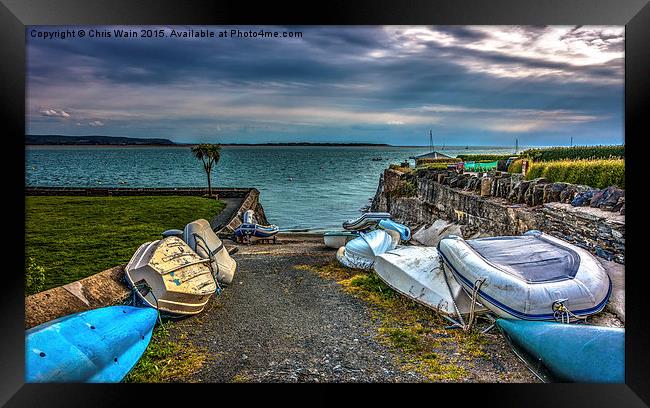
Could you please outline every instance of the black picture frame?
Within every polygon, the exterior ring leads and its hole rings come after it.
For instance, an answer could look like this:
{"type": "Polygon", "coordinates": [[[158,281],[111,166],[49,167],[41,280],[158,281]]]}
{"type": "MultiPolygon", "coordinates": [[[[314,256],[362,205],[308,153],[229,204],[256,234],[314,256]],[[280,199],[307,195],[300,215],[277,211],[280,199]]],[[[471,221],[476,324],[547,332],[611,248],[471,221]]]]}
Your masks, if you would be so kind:
{"type": "MultiPolygon", "coordinates": [[[[630,272],[626,277],[626,383],[617,385],[590,384],[496,385],[454,385],[422,388],[399,399],[402,404],[424,403],[438,404],[437,396],[448,395],[465,404],[486,404],[504,406],[617,406],[648,406],[650,399],[648,307],[643,262],[642,166],[643,140],[647,136],[646,127],[650,96],[650,7],[645,0],[504,0],[480,1],[460,0],[395,2],[383,1],[347,1],[333,0],[315,5],[305,2],[295,4],[272,2],[254,5],[243,1],[196,1],[146,0],[137,2],[116,0],[110,2],[61,0],[0,0],[0,98],[6,119],[2,124],[5,163],[4,182],[5,233],[9,238],[3,247],[12,259],[11,267],[3,271],[4,291],[0,298],[2,349],[0,353],[0,403],[9,406],[112,406],[169,402],[169,387],[137,386],[121,384],[24,384],[24,328],[23,261],[24,245],[17,231],[24,232],[24,217],[16,216],[24,211],[24,141],[21,137],[25,132],[25,25],[160,24],[299,24],[345,24],[366,25],[389,24],[512,24],[556,25],[593,24],[626,26],[625,59],[625,108],[626,174],[633,179],[627,182],[627,216],[637,221],[628,224],[626,257],[630,272]]],[[[229,403],[218,396],[233,393],[219,386],[207,391],[209,404],[229,403]]],[[[329,394],[335,401],[345,399],[341,394],[320,391],[318,401],[323,403],[329,394]]],[[[396,394],[388,389],[379,389],[370,393],[383,398],[387,394],[396,394]]],[[[304,403],[312,403],[314,398],[305,398],[304,403]]],[[[189,394],[176,388],[173,393],[189,394]]]]}

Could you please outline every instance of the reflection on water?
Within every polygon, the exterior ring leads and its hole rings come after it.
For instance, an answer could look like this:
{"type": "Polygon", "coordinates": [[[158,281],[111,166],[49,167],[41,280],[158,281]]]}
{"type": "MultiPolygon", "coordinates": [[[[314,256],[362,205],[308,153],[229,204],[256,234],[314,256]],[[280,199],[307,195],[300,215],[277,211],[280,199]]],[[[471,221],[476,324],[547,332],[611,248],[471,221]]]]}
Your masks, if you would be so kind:
{"type": "MultiPolygon", "coordinates": [[[[261,191],[261,200],[269,221],[278,225],[283,229],[306,228],[312,229],[339,228],[344,220],[357,217],[361,208],[366,207],[375,193],[381,172],[391,163],[397,163],[429,150],[425,147],[322,147],[224,146],[220,163],[213,169],[213,185],[220,187],[254,187],[261,191]],[[381,161],[371,160],[380,157],[381,161]]],[[[67,147],[63,146],[43,147],[26,148],[26,186],[113,187],[173,187],[206,186],[206,178],[201,163],[192,156],[189,147],[67,147]]],[[[480,153],[512,153],[512,147],[482,148],[461,146],[456,149],[448,148],[443,152],[454,158],[457,154],[480,153]]]]}

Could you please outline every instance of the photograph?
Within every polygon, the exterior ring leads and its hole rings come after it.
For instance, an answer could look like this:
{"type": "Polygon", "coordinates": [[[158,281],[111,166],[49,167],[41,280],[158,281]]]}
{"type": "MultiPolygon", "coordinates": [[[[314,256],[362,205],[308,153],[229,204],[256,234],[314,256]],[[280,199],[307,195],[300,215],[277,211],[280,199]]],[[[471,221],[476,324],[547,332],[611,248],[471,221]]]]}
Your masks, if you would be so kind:
{"type": "Polygon", "coordinates": [[[625,233],[624,26],[387,26],[32,26],[26,28],[25,241],[25,382],[625,382],[625,233]]]}

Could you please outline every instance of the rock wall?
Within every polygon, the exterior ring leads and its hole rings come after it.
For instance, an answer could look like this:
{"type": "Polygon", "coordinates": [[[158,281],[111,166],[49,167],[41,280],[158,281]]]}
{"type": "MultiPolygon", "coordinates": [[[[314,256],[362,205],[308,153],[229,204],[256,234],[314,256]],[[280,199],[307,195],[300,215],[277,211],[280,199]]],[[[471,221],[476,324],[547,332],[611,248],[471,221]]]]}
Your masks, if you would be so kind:
{"type": "Polygon", "coordinates": [[[518,235],[530,229],[537,229],[559,237],[588,250],[598,256],[620,263],[625,263],[625,216],[616,211],[606,211],[600,208],[588,207],[575,207],[569,204],[577,196],[590,188],[563,183],[551,183],[543,179],[522,180],[521,175],[503,174],[492,174],[486,177],[442,171],[420,171],[410,174],[388,169],[381,176],[377,192],[372,202],[371,211],[385,211],[391,213],[395,219],[412,227],[429,224],[441,219],[461,224],[463,236],[467,238],[478,234],[503,235],[518,235]],[[410,196],[402,196],[391,194],[404,178],[417,184],[417,194],[410,196]]]}

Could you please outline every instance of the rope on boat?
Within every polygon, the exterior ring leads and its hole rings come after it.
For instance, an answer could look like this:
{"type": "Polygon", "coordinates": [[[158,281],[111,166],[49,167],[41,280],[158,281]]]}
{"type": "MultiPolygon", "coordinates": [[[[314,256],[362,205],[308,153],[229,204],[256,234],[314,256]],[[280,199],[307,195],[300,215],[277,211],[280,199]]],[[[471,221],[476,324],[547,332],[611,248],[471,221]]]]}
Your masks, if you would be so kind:
{"type": "Polygon", "coordinates": [[[464,329],[465,331],[469,331],[473,325],[475,321],[475,307],[477,303],[479,290],[482,285],[487,279],[483,277],[476,280],[474,284],[472,292],[470,310],[469,317],[469,321],[467,325],[464,329]]]}
{"type": "Polygon", "coordinates": [[[447,275],[446,271],[444,267],[443,259],[439,259],[440,267],[442,270],[444,279],[448,290],[451,295],[452,304],[457,315],[460,321],[460,323],[455,323],[458,325],[462,328],[465,329],[466,325],[461,313],[460,312],[454,299],[453,293],[449,284],[447,275]]]}
{"type": "Polygon", "coordinates": [[[133,284],[132,291],[133,299],[132,303],[135,307],[136,301],[135,295],[136,291],[144,298],[144,295],[139,291],[142,289],[148,290],[154,299],[156,305],[157,317],[161,327],[163,331],[167,332],[162,321],[158,300],[154,293],[152,288],[146,282],[146,281],[139,284],[133,284]]]}
{"type": "Polygon", "coordinates": [[[564,323],[570,323],[570,318],[572,317],[577,320],[586,320],[588,316],[577,315],[570,311],[564,304],[568,299],[561,299],[553,302],[552,307],[554,314],[554,319],[559,322],[564,323]]]}
{"type": "Polygon", "coordinates": [[[193,234],[198,247],[200,245],[205,251],[208,255],[210,262],[209,264],[216,287],[216,292],[218,295],[221,293],[222,289],[217,279],[219,271],[219,266],[215,256],[212,251],[211,252],[207,243],[203,237],[195,233],[193,234]],[[202,244],[198,242],[199,238],[202,242],[202,244]],[[215,270],[215,266],[216,264],[216,272],[215,270]]]}

